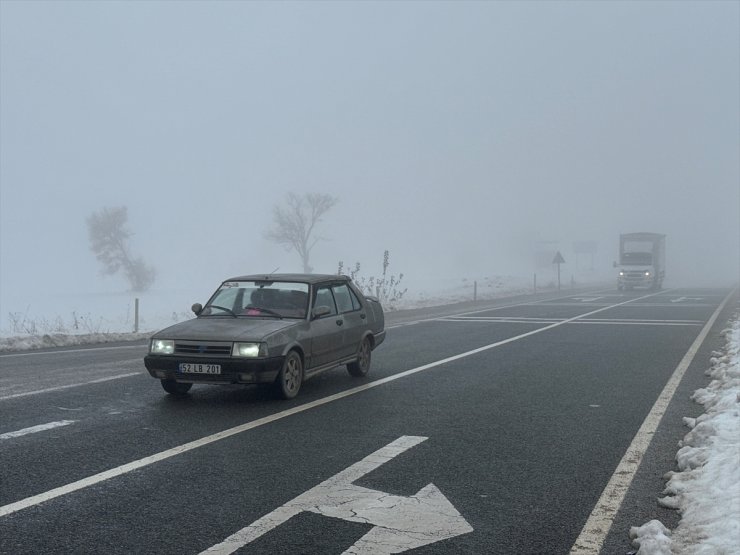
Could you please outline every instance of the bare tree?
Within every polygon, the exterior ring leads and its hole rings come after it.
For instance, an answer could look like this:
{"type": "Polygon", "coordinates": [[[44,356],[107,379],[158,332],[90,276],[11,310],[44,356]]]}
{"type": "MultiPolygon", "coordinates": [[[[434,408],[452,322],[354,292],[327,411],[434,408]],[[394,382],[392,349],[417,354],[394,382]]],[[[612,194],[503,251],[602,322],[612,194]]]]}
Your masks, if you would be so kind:
{"type": "Polygon", "coordinates": [[[291,192],[287,196],[287,201],[285,205],[278,205],[273,208],[273,226],[265,235],[268,239],[283,245],[289,250],[295,250],[301,258],[304,272],[311,273],[312,269],[309,262],[310,252],[320,238],[314,236],[315,227],[321,220],[322,216],[336,204],[338,199],[328,194],[306,193],[301,196],[291,192]]]}
{"type": "Polygon", "coordinates": [[[90,247],[103,267],[103,273],[110,276],[122,270],[133,291],[147,291],[155,280],[156,272],[152,266],[147,265],[141,257],[133,257],[129,252],[128,241],[132,234],[126,227],[127,219],[127,207],[123,206],[112,208],[105,208],[89,216],[87,220],[88,233],[90,241],[90,247]]]}

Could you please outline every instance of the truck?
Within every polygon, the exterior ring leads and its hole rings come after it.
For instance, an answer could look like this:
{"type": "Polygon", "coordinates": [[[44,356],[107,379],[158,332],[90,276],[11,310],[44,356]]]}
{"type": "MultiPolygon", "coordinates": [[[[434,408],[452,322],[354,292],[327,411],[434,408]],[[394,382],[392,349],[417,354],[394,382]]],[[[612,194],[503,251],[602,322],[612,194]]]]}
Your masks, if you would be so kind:
{"type": "Polygon", "coordinates": [[[637,287],[657,290],[661,288],[665,277],[665,234],[646,232],[620,234],[619,246],[619,263],[614,264],[618,269],[617,286],[619,290],[630,290],[637,287]]]}

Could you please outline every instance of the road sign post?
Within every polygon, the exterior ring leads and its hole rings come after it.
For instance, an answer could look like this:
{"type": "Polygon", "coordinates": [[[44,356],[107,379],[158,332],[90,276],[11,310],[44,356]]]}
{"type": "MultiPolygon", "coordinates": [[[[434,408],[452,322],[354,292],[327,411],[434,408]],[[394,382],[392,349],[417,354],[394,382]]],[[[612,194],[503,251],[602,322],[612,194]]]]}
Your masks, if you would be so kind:
{"type": "Polygon", "coordinates": [[[561,288],[561,276],[560,265],[566,261],[558,250],[553,260],[553,264],[557,264],[558,289],[559,292],[561,288]]]}

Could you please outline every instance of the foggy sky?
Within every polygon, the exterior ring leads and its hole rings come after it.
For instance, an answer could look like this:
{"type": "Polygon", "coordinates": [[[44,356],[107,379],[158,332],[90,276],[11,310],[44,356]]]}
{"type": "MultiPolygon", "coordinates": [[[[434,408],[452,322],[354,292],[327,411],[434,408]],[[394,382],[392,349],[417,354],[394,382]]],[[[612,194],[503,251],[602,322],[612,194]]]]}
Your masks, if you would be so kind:
{"type": "Polygon", "coordinates": [[[116,2],[0,1],[0,312],[6,313],[40,292],[126,290],[123,277],[102,277],[88,244],[85,218],[105,206],[128,206],[132,251],[157,267],[159,289],[206,283],[209,291],[221,280],[234,274],[301,270],[300,258],[263,238],[274,205],[290,191],[330,193],[340,199],[317,230],[324,239],[313,249],[312,262],[316,272],[335,273],[338,261],[362,263],[368,274],[379,273],[384,249],[391,252],[391,270],[408,276],[531,273],[537,242],[555,241],[571,265],[573,241],[598,241],[597,270],[609,275],[621,232],[652,231],[668,234],[668,284],[676,286],[737,281],[740,246],[740,4],[736,2],[116,2]]]}

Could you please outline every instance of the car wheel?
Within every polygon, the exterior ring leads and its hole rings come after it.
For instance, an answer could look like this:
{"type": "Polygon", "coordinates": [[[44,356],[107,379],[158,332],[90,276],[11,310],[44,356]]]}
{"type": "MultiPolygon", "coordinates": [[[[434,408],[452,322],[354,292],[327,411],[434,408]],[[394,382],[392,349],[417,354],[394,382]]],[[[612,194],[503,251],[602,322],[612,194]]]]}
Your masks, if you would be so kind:
{"type": "Polygon", "coordinates": [[[351,376],[362,377],[366,376],[369,370],[371,361],[371,346],[370,341],[366,336],[359,345],[357,356],[357,360],[351,363],[347,364],[347,369],[351,376]]]}
{"type": "Polygon", "coordinates": [[[183,383],[170,379],[162,379],[161,382],[163,389],[169,394],[181,396],[187,394],[191,388],[193,384],[191,383],[183,383]]]}
{"type": "Polygon", "coordinates": [[[275,384],[276,391],[279,396],[284,399],[292,399],[298,394],[303,380],[303,365],[300,355],[295,351],[290,351],[285,358],[283,365],[277,377],[275,384]]]}

